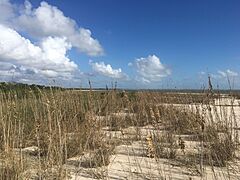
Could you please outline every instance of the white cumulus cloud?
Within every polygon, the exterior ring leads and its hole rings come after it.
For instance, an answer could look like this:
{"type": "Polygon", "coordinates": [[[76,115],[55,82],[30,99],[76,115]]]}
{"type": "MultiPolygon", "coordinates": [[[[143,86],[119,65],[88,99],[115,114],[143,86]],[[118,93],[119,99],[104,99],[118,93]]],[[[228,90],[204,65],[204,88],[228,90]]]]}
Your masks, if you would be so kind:
{"type": "Polygon", "coordinates": [[[8,24],[15,15],[14,10],[14,6],[7,0],[0,0],[0,23],[7,24],[8,24]]]}
{"type": "Polygon", "coordinates": [[[27,32],[34,37],[39,38],[50,36],[65,36],[70,43],[80,51],[89,55],[93,56],[102,55],[103,53],[103,49],[98,40],[94,39],[90,30],[84,28],[80,28],[74,20],[70,18],[65,16],[63,12],[56,7],[50,5],[46,2],[41,2],[39,7],[35,9],[32,8],[30,2],[26,1],[24,10],[20,11],[20,15],[14,20],[14,24],[16,24],[18,29],[22,30],[27,32]]]}
{"type": "Polygon", "coordinates": [[[114,70],[110,64],[106,64],[103,62],[94,62],[90,61],[89,63],[91,66],[94,72],[95,72],[101,75],[112,78],[117,79],[127,79],[127,75],[126,74],[122,72],[121,68],[115,69],[114,70]]]}
{"type": "Polygon", "coordinates": [[[171,75],[171,70],[161,63],[160,58],[159,58],[155,55],[149,55],[148,57],[144,57],[136,59],[134,62],[135,63],[129,63],[128,65],[133,67],[137,69],[136,70],[138,74],[137,80],[139,80],[145,83],[149,83],[159,81],[163,80],[161,79],[170,75],[171,75]]]}
{"type": "Polygon", "coordinates": [[[67,54],[70,49],[75,48],[81,52],[91,56],[97,56],[101,55],[105,52],[97,39],[93,38],[91,31],[80,26],[72,19],[64,15],[62,11],[56,7],[51,5],[44,1],[40,3],[39,7],[33,8],[30,2],[26,0],[24,4],[13,3],[9,0],[0,0],[0,78],[7,80],[14,79],[32,82],[39,82],[43,79],[50,78],[66,80],[69,79],[78,79],[81,74],[76,63],[69,59],[67,54]]]}
{"type": "Polygon", "coordinates": [[[66,56],[67,50],[71,48],[71,44],[68,43],[64,37],[50,37],[43,39],[39,46],[33,44],[30,40],[23,37],[16,31],[3,25],[0,25],[0,61],[2,65],[0,68],[2,74],[18,76],[23,75],[29,74],[28,75],[38,74],[39,76],[50,77],[69,77],[71,72],[77,71],[77,65],[66,56]]]}

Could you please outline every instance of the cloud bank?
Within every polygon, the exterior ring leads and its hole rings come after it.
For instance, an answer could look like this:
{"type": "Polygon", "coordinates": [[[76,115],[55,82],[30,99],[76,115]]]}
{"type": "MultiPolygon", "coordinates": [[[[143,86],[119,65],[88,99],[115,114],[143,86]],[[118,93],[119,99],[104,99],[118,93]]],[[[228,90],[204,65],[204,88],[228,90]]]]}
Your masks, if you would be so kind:
{"type": "Polygon", "coordinates": [[[98,56],[104,53],[103,49],[98,40],[94,39],[90,30],[78,26],[74,20],[65,16],[63,12],[56,7],[50,5],[46,2],[41,2],[39,8],[33,9],[30,1],[25,1],[24,5],[16,5],[7,0],[0,0],[0,71],[1,79],[9,80],[12,79],[20,81],[22,79],[29,81],[39,79],[46,79],[50,78],[61,79],[69,79],[74,77],[79,71],[77,64],[70,60],[66,53],[74,47],[81,52],[91,56],[98,56]],[[26,35],[24,38],[23,34],[26,35]]]}

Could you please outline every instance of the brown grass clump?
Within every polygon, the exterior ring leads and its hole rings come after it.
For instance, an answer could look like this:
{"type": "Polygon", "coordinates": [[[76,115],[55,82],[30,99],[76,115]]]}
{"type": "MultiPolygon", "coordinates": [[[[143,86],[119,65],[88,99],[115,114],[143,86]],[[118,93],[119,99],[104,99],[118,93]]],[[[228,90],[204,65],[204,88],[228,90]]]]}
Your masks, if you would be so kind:
{"type": "Polygon", "coordinates": [[[236,148],[236,146],[230,134],[228,133],[221,133],[217,132],[214,128],[211,128],[211,131],[208,131],[205,136],[205,152],[206,164],[213,166],[218,166],[222,167],[227,165],[228,162],[234,159],[236,148]]]}
{"type": "Polygon", "coordinates": [[[13,164],[3,164],[5,165],[1,167],[0,170],[0,179],[3,180],[18,180],[20,177],[20,172],[19,168],[16,164],[12,163],[13,164]]]}
{"type": "Polygon", "coordinates": [[[155,157],[160,158],[175,159],[176,157],[178,146],[177,141],[173,134],[166,132],[167,133],[159,134],[154,134],[153,138],[153,142],[154,150],[155,157]]]}
{"type": "MultiPolygon", "coordinates": [[[[97,98],[93,101],[94,96],[98,96],[98,94],[83,93],[71,91],[51,90],[43,90],[37,89],[38,95],[31,91],[30,90],[28,96],[18,97],[17,93],[13,91],[6,94],[2,93],[0,95],[0,99],[1,103],[0,108],[0,143],[0,150],[3,152],[9,152],[15,149],[20,149],[31,146],[36,146],[39,148],[39,152],[36,156],[38,164],[38,169],[40,173],[43,168],[53,168],[63,166],[67,158],[82,154],[83,152],[90,151],[96,151],[98,155],[97,160],[98,161],[97,165],[104,165],[108,163],[108,149],[103,140],[100,131],[100,124],[95,117],[98,112],[98,104],[100,100],[97,98]]],[[[7,168],[10,166],[4,166],[2,173],[4,177],[9,174],[10,169],[14,170],[14,168],[7,168]]],[[[57,168],[61,171],[62,171],[62,168],[57,168]]]]}
{"type": "Polygon", "coordinates": [[[0,169],[0,179],[3,180],[18,180],[19,178],[18,170],[16,166],[12,165],[13,166],[4,166],[4,167],[0,169]]]}
{"type": "Polygon", "coordinates": [[[234,158],[234,154],[236,149],[235,150],[234,144],[231,138],[230,137],[226,137],[223,139],[217,139],[211,143],[209,149],[210,151],[208,155],[210,160],[212,164],[212,165],[217,166],[226,166],[228,162],[234,158]]]}
{"type": "Polygon", "coordinates": [[[0,156],[1,161],[0,162],[0,179],[3,180],[15,180],[20,179],[21,175],[22,171],[23,173],[24,168],[21,164],[21,161],[19,161],[19,156],[18,158],[14,152],[3,153],[3,151],[0,156]]]}
{"type": "Polygon", "coordinates": [[[200,131],[201,133],[201,127],[200,125],[201,119],[195,114],[186,109],[180,109],[172,106],[168,106],[166,107],[162,106],[158,108],[160,109],[160,111],[161,121],[164,126],[167,127],[168,130],[173,132],[177,134],[198,134],[200,131]]]}

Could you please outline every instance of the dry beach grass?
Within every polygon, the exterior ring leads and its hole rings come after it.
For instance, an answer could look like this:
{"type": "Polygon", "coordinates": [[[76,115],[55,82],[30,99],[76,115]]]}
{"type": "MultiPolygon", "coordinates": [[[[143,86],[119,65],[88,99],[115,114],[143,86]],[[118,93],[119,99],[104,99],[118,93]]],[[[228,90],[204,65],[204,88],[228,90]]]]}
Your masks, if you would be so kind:
{"type": "Polygon", "coordinates": [[[202,93],[169,93],[146,91],[127,92],[118,90],[98,91],[80,91],[51,88],[47,90],[36,88],[28,88],[23,95],[17,90],[1,91],[0,98],[0,179],[138,179],[239,179],[239,122],[240,106],[236,95],[230,96],[219,94],[213,94],[207,91],[202,93]]]}

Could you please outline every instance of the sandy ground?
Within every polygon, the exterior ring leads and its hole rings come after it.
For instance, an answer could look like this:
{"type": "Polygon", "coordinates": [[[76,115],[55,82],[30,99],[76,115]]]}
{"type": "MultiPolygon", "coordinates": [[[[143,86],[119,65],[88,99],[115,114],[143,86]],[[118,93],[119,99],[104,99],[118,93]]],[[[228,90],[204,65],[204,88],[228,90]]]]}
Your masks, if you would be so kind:
{"type": "Polygon", "coordinates": [[[232,128],[236,128],[240,127],[240,100],[229,98],[223,98],[215,100],[214,105],[194,104],[160,104],[158,105],[172,106],[180,108],[190,109],[193,113],[194,112],[198,111],[201,115],[203,115],[207,123],[211,123],[212,121],[217,122],[222,122],[232,124],[232,128]]]}
{"type": "MultiPolygon", "coordinates": [[[[230,161],[228,166],[223,168],[206,166],[201,169],[200,167],[198,162],[191,165],[186,165],[186,155],[199,154],[200,148],[200,142],[194,141],[191,135],[175,135],[176,139],[180,137],[185,141],[185,152],[181,151],[179,147],[176,151],[176,157],[174,160],[165,158],[151,158],[147,156],[149,149],[149,144],[146,139],[149,135],[165,133],[165,129],[160,127],[157,131],[153,126],[150,125],[138,128],[134,127],[130,127],[123,129],[120,131],[113,131],[108,127],[102,128],[102,133],[104,134],[105,140],[119,141],[120,143],[115,147],[113,155],[110,158],[110,164],[107,166],[95,168],[85,168],[81,166],[79,162],[82,160],[82,156],[79,156],[68,159],[64,167],[69,174],[68,179],[77,180],[100,179],[108,179],[123,180],[128,179],[133,180],[138,179],[142,180],[159,179],[189,180],[196,179],[214,179],[218,180],[225,179],[237,180],[240,179],[240,153],[237,152],[239,159],[231,163],[230,161]],[[204,176],[201,176],[201,170],[202,170],[204,176]]],[[[170,104],[179,108],[186,108],[191,110],[194,112],[199,111],[209,123],[212,121],[230,123],[235,130],[238,131],[240,126],[240,101],[227,98],[224,98],[220,100],[216,100],[215,106],[212,105],[208,106],[197,104],[192,104],[188,105],[184,104],[170,104]]],[[[25,159],[29,162],[33,161],[37,163],[37,160],[32,153],[37,152],[37,147],[24,148],[25,153],[28,154],[25,159]]],[[[33,169],[29,172],[30,174],[34,173],[34,166],[32,166],[33,169]]],[[[99,120],[104,119],[103,117],[98,117],[99,120]]],[[[126,117],[126,113],[121,114],[126,117]]],[[[119,113],[114,115],[121,116],[119,113]]],[[[169,106],[169,104],[165,104],[164,105],[169,106]]],[[[36,163],[36,169],[38,168],[36,163]]]]}
{"type": "MultiPolygon", "coordinates": [[[[136,127],[131,127],[118,131],[110,131],[107,127],[102,129],[107,139],[113,139],[113,138],[121,140],[121,144],[115,148],[115,153],[111,156],[110,163],[107,167],[86,169],[78,167],[70,167],[73,169],[75,168],[75,173],[71,172],[71,179],[81,180],[98,178],[109,179],[174,179],[178,180],[195,179],[240,179],[240,165],[239,161],[230,164],[232,166],[221,168],[215,167],[212,169],[211,167],[205,166],[203,170],[203,176],[200,176],[200,169],[199,165],[191,166],[185,166],[175,160],[156,158],[150,158],[146,156],[148,149],[146,138],[149,134],[158,133],[162,132],[156,132],[152,126],[145,126],[138,129],[141,139],[136,136],[136,127]],[[76,170],[80,168],[77,172],[76,170]]],[[[240,125],[240,101],[227,98],[223,98],[220,100],[216,100],[215,105],[205,106],[198,104],[192,104],[188,105],[184,104],[173,104],[173,106],[190,109],[195,112],[198,110],[200,114],[204,114],[206,121],[210,123],[212,121],[232,123],[232,127],[237,129],[240,125]],[[234,119],[238,120],[235,123],[234,119]]],[[[186,143],[186,148],[190,152],[198,151],[200,146],[199,142],[191,141],[187,134],[186,136],[182,136],[186,143]]],[[[178,150],[176,155],[180,157],[183,156],[182,152],[178,150]]]]}
{"type": "MultiPolygon", "coordinates": [[[[153,158],[149,158],[146,156],[147,152],[147,145],[146,141],[136,139],[131,142],[131,144],[121,144],[115,148],[115,154],[111,156],[110,164],[106,167],[96,169],[94,168],[90,168],[87,170],[83,168],[75,173],[71,173],[71,179],[81,180],[82,179],[94,179],[95,175],[90,173],[96,172],[100,172],[102,171],[104,175],[104,179],[143,179],[179,179],[180,180],[191,179],[240,179],[240,173],[237,173],[226,168],[214,168],[214,170],[210,167],[205,167],[204,171],[204,175],[202,178],[198,172],[201,167],[191,167],[183,166],[181,163],[174,160],[153,158]]],[[[121,136],[120,131],[106,131],[106,135],[109,137],[119,138],[122,140],[126,141],[131,138],[132,140],[133,126],[124,130],[129,133],[121,136]]],[[[153,129],[151,126],[141,127],[140,132],[142,136],[153,133],[153,129]]],[[[196,142],[186,141],[186,148],[194,150],[195,146],[200,145],[196,142]]],[[[240,172],[238,165],[233,164],[231,168],[240,172]]],[[[179,156],[184,156],[180,150],[177,152],[179,156]]]]}

